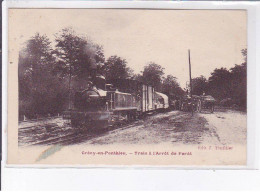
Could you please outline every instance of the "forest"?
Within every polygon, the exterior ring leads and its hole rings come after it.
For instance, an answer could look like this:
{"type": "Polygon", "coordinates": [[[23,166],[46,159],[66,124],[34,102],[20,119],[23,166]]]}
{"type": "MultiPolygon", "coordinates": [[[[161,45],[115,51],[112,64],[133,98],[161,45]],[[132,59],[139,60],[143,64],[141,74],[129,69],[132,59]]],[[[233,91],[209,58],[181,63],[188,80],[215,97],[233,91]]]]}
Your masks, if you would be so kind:
{"type": "MultiPolygon", "coordinates": [[[[98,45],[86,36],[78,34],[71,28],[66,28],[53,35],[56,37],[53,42],[45,35],[37,33],[26,42],[24,47],[19,54],[18,70],[19,84],[19,120],[25,117],[29,119],[59,114],[63,111],[68,109],[71,98],[77,90],[83,89],[88,81],[95,81],[95,76],[103,76],[107,79],[134,79],[155,87],[157,91],[162,92],[166,94],[173,99],[178,99],[185,94],[185,89],[181,88],[175,76],[165,74],[163,66],[154,62],[139,65],[144,65],[143,71],[137,74],[129,67],[126,59],[116,55],[111,56],[106,59],[102,45],[98,45]]],[[[228,70],[224,68],[214,70],[208,80],[203,76],[192,79],[192,93],[201,96],[204,92],[211,95],[220,101],[228,102],[240,107],[246,107],[246,88],[247,50],[243,48],[242,53],[245,58],[245,62],[241,64],[237,64],[232,68],[228,70]]]]}

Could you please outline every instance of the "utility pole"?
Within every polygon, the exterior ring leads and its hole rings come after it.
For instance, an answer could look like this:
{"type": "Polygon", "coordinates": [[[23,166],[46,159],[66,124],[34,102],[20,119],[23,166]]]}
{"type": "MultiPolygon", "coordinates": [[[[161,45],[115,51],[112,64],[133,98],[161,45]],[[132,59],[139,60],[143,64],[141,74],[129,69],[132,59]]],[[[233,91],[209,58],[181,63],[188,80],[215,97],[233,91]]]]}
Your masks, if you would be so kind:
{"type": "Polygon", "coordinates": [[[192,97],[192,85],[191,72],[191,67],[190,54],[190,50],[188,50],[189,60],[189,70],[190,84],[190,97],[192,97]]]}
{"type": "Polygon", "coordinates": [[[69,64],[69,110],[71,110],[71,83],[72,73],[71,64],[69,64]]]}
{"type": "Polygon", "coordinates": [[[190,90],[191,104],[192,116],[193,114],[193,107],[192,92],[192,85],[191,70],[191,66],[190,53],[190,49],[188,50],[189,64],[189,70],[190,84],[190,90]]]}

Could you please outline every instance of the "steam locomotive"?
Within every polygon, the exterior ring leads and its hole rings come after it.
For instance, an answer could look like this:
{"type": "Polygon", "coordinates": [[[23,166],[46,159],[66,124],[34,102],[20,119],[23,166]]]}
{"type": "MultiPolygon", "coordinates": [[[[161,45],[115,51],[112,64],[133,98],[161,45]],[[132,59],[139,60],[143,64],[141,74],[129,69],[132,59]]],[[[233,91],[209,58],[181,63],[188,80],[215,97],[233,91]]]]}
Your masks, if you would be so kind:
{"type": "Polygon", "coordinates": [[[86,89],[76,92],[74,98],[74,107],[70,111],[66,111],[65,116],[66,118],[70,118],[72,126],[85,126],[88,128],[106,128],[113,125],[115,123],[125,122],[129,121],[134,120],[138,117],[142,116],[147,113],[159,110],[164,110],[169,108],[169,103],[168,96],[164,94],[154,91],[156,90],[152,87],[135,80],[125,79],[118,79],[110,80],[100,79],[95,81],[95,86],[90,82],[86,89]]]}

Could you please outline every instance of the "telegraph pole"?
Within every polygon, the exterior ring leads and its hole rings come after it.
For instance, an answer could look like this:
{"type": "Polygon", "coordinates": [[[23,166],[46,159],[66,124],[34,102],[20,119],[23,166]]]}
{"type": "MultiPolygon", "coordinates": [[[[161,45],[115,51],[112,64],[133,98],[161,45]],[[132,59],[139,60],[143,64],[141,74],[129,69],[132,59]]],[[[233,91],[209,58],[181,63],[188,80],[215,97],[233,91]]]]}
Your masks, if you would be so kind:
{"type": "Polygon", "coordinates": [[[193,104],[192,101],[193,103],[192,96],[192,85],[191,70],[191,66],[190,53],[190,49],[188,50],[189,64],[189,70],[190,84],[190,90],[191,104],[192,116],[193,114],[193,104]]]}
{"type": "Polygon", "coordinates": [[[188,50],[189,62],[189,70],[190,84],[190,97],[192,97],[192,85],[191,72],[191,67],[190,54],[190,50],[188,50]]]}

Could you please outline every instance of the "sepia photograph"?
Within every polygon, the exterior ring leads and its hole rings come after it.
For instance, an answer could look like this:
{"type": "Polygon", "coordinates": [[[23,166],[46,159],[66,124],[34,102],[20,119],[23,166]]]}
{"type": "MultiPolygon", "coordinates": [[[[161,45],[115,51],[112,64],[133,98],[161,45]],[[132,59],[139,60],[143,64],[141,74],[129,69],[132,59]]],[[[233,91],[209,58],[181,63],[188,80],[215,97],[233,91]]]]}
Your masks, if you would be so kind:
{"type": "Polygon", "coordinates": [[[8,164],[114,166],[122,165],[149,166],[247,166],[247,10],[175,10],[131,9],[13,9],[8,10],[8,144],[8,164]]]}

